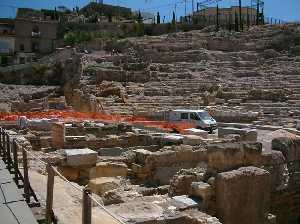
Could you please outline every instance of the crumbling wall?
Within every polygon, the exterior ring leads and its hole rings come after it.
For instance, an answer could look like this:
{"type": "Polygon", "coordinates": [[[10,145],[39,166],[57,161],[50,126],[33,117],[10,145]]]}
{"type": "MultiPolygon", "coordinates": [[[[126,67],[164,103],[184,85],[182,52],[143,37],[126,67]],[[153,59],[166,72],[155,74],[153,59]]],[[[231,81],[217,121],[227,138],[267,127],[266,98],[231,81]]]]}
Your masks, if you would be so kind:
{"type": "Polygon", "coordinates": [[[64,148],[65,144],[65,127],[64,123],[53,123],[52,126],[52,147],[56,149],[60,149],[64,148]]]}
{"type": "Polygon", "coordinates": [[[134,164],[132,164],[132,170],[134,174],[135,178],[137,178],[139,182],[145,182],[151,185],[164,185],[169,184],[170,179],[180,170],[186,168],[186,169],[196,167],[200,163],[206,163],[207,159],[206,149],[194,149],[190,146],[181,145],[183,146],[176,146],[171,150],[167,150],[155,152],[150,152],[146,150],[142,150],[136,151],[136,160],[134,164]]]}
{"type": "Polygon", "coordinates": [[[237,170],[227,172],[219,173],[216,179],[216,195],[217,215],[223,224],[240,224],[242,222],[246,224],[253,224],[258,223],[262,224],[267,222],[270,203],[270,188],[269,173],[265,170],[254,167],[244,167],[237,170]]]}
{"type": "Polygon", "coordinates": [[[280,224],[299,223],[300,219],[300,139],[298,138],[293,139],[289,138],[277,138],[272,141],[272,149],[280,151],[284,155],[285,159],[284,163],[287,167],[288,182],[284,188],[279,189],[272,191],[271,198],[271,210],[273,214],[277,216],[277,222],[280,224]]]}

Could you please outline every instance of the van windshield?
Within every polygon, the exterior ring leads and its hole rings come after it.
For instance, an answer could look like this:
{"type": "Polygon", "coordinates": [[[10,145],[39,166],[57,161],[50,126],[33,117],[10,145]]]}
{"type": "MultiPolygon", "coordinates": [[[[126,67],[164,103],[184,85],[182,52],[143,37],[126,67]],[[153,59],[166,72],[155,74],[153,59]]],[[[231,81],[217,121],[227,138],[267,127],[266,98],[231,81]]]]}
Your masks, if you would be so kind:
{"type": "Polygon", "coordinates": [[[203,120],[210,120],[211,118],[212,117],[208,114],[209,113],[205,111],[203,112],[198,112],[198,114],[202,121],[203,120]]]}

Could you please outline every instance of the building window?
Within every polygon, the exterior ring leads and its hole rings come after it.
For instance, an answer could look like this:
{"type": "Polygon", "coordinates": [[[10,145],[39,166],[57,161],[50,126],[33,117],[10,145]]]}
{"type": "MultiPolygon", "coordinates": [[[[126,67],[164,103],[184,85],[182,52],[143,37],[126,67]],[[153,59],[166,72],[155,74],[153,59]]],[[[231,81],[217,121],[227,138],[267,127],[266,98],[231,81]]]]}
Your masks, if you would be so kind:
{"type": "Polygon", "coordinates": [[[24,51],[25,47],[24,49],[24,44],[20,44],[20,51],[24,51]]]}

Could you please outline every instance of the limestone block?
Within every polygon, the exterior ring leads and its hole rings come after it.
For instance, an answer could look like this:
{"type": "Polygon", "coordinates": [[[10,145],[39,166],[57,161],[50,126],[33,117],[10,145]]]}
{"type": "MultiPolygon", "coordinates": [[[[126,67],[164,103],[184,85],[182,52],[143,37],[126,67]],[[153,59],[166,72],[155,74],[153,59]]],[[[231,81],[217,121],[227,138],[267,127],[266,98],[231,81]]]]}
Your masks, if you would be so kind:
{"type": "Polygon", "coordinates": [[[137,163],[141,164],[145,164],[145,162],[148,156],[149,156],[153,153],[149,151],[144,149],[136,149],[138,150],[134,150],[134,151],[136,155],[136,159],[137,163]]]}
{"type": "Polygon", "coordinates": [[[163,137],[163,139],[164,143],[169,144],[182,144],[183,142],[184,137],[180,135],[172,134],[174,135],[169,134],[171,135],[167,135],[163,137]]]}
{"type": "Polygon", "coordinates": [[[96,164],[97,160],[97,156],[98,156],[97,152],[94,151],[87,148],[83,149],[69,149],[65,150],[65,153],[67,161],[67,165],[70,166],[92,166],[96,164]]]}
{"type": "Polygon", "coordinates": [[[279,138],[274,138],[272,141],[272,149],[278,151],[282,152],[287,161],[293,161],[300,160],[300,138],[292,137],[294,138],[285,137],[281,137],[279,138]]]}
{"type": "Polygon", "coordinates": [[[59,168],[58,166],[58,171],[66,178],[70,181],[77,181],[79,179],[80,175],[80,170],[77,168],[64,166],[60,166],[59,168]]]}
{"type": "Polygon", "coordinates": [[[189,145],[193,146],[200,145],[202,142],[203,144],[203,138],[199,136],[195,135],[185,135],[183,140],[183,144],[185,145],[189,145]]]}
{"type": "Polygon", "coordinates": [[[187,133],[185,134],[191,135],[195,135],[200,136],[204,138],[207,138],[208,136],[208,132],[200,129],[192,128],[191,129],[187,129],[183,130],[187,133]]]}
{"type": "Polygon", "coordinates": [[[52,146],[57,149],[61,149],[64,148],[65,140],[65,127],[64,123],[53,123],[52,126],[52,146]]]}
{"type": "Polygon", "coordinates": [[[220,127],[218,130],[218,137],[225,137],[227,135],[237,134],[241,136],[241,141],[257,141],[257,131],[254,129],[243,128],[243,129],[236,128],[230,127],[220,127]]]}
{"type": "Polygon", "coordinates": [[[298,121],[296,127],[297,130],[300,130],[300,121],[298,121]]]}
{"type": "Polygon", "coordinates": [[[193,182],[191,185],[191,195],[194,196],[201,197],[205,204],[205,201],[209,200],[214,194],[214,192],[212,186],[210,184],[202,182],[193,182]]]}
{"type": "Polygon", "coordinates": [[[96,164],[96,167],[94,167],[90,170],[89,175],[90,178],[105,177],[115,177],[119,176],[126,177],[128,172],[128,168],[126,164],[125,163],[109,162],[101,162],[96,164]]]}
{"type": "Polygon", "coordinates": [[[262,169],[254,167],[243,167],[239,169],[218,174],[216,180],[216,195],[217,215],[221,220],[222,223],[227,224],[240,224],[242,219],[244,224],[251,224],[266,223],[270,205],[270,188],[269,173],[262,169]]]}
{"type": "Polygon", "coordinates": [[[99,156],[120,156],[124,151],[124,149],[119,147],[116,147],[112,148],[102,148],[96,151],[99,153],[99,156]]]}
{"type": "Polygon", "coordinates": [[[108,177],[102,177],[98,178],[95,178],[90,180],[88,184],[89,190],[90,188],[92,192],[101,196],[102,195],[106,192],[113,190],[119,187],[120,185],[120,180],[116,178],[108,177]]]}
{"type": "Polygon", "coordinates": [[[187,197],[186,195],[179,195],[181,196],[176,196],[172,197],[170,203],[171,201],[172,206],[173,206],[180,210],[184,210],[193,208],[197,208],[198,207],[198,203],[192,199],[187,197]]]}
{"type": "Polygon", "coordinates": [[[237,168],[243,166],[247,166],[256,164],[258,160],[261,156],[262,150],[262,145],[259,143],[253,143],[245,144],[247,143],[240,144],[242,143],[228,143],[224,144],[216,144],[208,146],[207,154],[208,158],[208,168],[219,171],[226,171],[237,168]]]}

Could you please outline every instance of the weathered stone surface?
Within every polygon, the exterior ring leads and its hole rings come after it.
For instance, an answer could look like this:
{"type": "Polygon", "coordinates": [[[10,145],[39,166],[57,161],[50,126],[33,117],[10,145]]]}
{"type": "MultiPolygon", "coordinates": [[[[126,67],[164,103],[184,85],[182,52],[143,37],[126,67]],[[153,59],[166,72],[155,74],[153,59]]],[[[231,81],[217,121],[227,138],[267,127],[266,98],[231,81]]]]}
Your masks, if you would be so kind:
{"type": "Polygon", "coordinates": [[[208,132],[200,129],[190,128],[191,129],[187,129],[183,130],[187,133],[185,134],[191,135],[195,135],[200,136],[204,138],[207,138],[208,136],[208,132]]]}
{"type": "Polygon", "coordinates": [[[217,214],[223,224],[239,224],[243,219],[243,223],[248,224],[266,223],[270,204],[270,188],[269,173],[265,170],[254,167],[243,167],[237,170],[217,174],[216,185],[216,192],[217,214]]]}
{"type": "Polygon", "coordinates": [[[108,177],[102,177],[98,178],[95,178],[90,180],[88,185],[89,189],[91,189],[92,192],[99,195],[103,195],[104,193],[115,189],[119,187],[120,185],[120,180],[116,178],[108,177]]]}
{"type": "Polygon", "coordinates": [[[89,172],[89,176],[90,178],[105,177],[115,177],[119,176],[126,177],[128,172],[128,170],[127,165],[123,163],[111,162],[100,162],[96,164],[96,167],[93,167],[89,172]]]}
{"type": "Polygon", "coordinates": [[[177,173],[171,180],[170,182],[169,195],[173,196],[178,195],[191,195],[192,193],[192,183],[195,182],[201,181],[203,179],[204,173],[201,173],[200,170],[196,169],[194,169],[189,170],[182,170],[177,173]]]}
{"type": "Polygon", "coordinates": [[[240,140],[243,141],[252,141],[256,142],[257,140],[257,131],[254,129],[245,129],[247,128],[242,129],[230,127],[222,127],[218,128],[218,137],[224,137],[227,135],[237,134],[240,135],[240,140]]]}
{"type": "Polygon", "coordinates": [[[184,135],[183,144],[186,145],[190,145],[194,146],[196,145],[200,145],[204,142],[202,137],[195,135],[184,135]]]}
{"type": "Polygon", "coordinates": [[[53,123],[52,126],[52,146],[57,149],[61,149],[64,148],[65,138],[65,128],[64,123],[53,123]]]}
{"type": "Polygon", "coordinates": [[[242,166],[246,166],[256,164],[260,157],[262,152],[262,145],[259,143],[225,143],[219,144],[210,145],[207,152],[208,160],[208,168],[219,171],[226,171],[241,167],[242,166]]]}
{"type": "Polygon", "coordinates": [[[208,200],[214,195],[214,191],[211,185],[207,183],[201,182],[192,182],[191,187],[191,194],[192,196],[196,196],[201,197],[204,201],[204,203],[208,200]]]}
{"type": "Polygon", "coordinates": [[[80,177],[80,169],[74,168],[75,167],[60,166],[62,167],[58,167],[58,171],[65,177],[70,181],[77,181],[80,177]]]}
{"type": "Polygon", "coordinates": [[[272,140],[272,149],[278,151],[282,152],[287,161],[291,162],[300,160],[300,138],[294,138],[282,137],[280,138],[276,138],[272,140]]]}
{"type": "Polygon", "coordinates": [[[67,165],[70,166],[92,166],[96,164],[97,160],[97,152],[94,151],[87,148],[83,149],[71,149],[65,150],[66,160],[67,165]]]}

